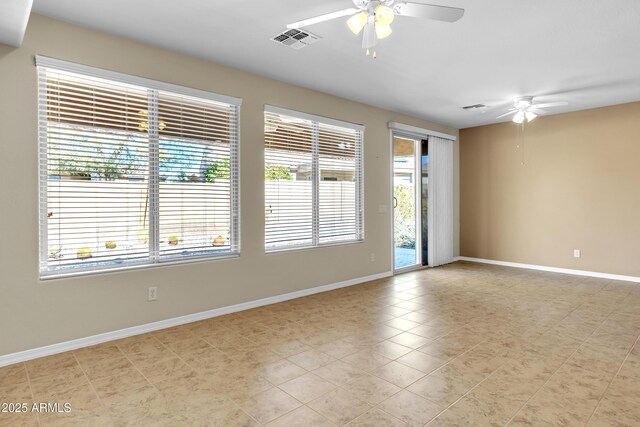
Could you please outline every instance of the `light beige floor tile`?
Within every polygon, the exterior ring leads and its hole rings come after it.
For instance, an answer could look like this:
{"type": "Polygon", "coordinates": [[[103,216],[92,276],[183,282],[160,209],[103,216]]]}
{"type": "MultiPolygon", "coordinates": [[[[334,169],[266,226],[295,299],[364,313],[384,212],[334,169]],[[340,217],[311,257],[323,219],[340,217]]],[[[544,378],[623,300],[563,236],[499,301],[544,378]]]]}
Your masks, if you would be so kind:
{"type": "Polygon", "coordinates": [[[345,388],[354,394],[357,398],[366,402],[372,405],[375,405],[392,396],[402,389],[387,381],[372,375],[367,374],[352,381],[345,385],[345,388]]]}
{"type": "Polygon", "coordinates": [[[154,387],[148,386],[144,387],[101,399],[105,405],[108,412],[116,425],[138,425],[144,423],[148,424],[150,420],[159,420],[171,411],[167,401],[154,387]]]}
{"type": "Polygon", "coordinates": [[[221,427],[256,427],[260,425],[259,423],[235,405],[228,405],[208,413],[205,412],[204,416],[189,423],[189,425],[203,425],[221,427]]]}
{"type": "Polygon", "coordinates": [[[341,426],[351,421],[373,407],[359,399],[352,393],[342,388],[338,388],[308,403],[307,405],[337,425],[341,426]]]}
{"type": "Polygon", "coordinates": [[[238,405],[248,414],[261,423],[267,423],[301,406],[300,402],[278,388],[273,388],[255,395],[238,405]]]}
{"type": "Polygon", "coordinates": [[[432,341],[429,339],[421,336],[410,332],[404,332],[388,339],[390,341],[414,349],[416,349],[432,341]]]}
{"type": "Polygon", "coordinates": [[[438,370],[426,376],[409,386],[407,390],[419,395],[443,407],[450,405],[470,390],[472,386],[466,384],[461,374],[457,375],[448,374],[438,370]]]}
{"type": "MultiPolygon", "coordinates": [[[[64,404],[67,403],[70,405],[70,412],[66,413],[49,413],[45,412],[39,414],[40,419],[43,420],[52,418],[56,419],[77,420],[92,419],[94,414],[102,412],[104,408],[103,404],[96,394],[93,388],[88,384],[84,384],[73,388],[60,391],[56,393],[52,393],[41,402],[48,402],[64,404]]],[[[102,421],[107,418],[103,415],[98,418],[98,421],[102,421]]]]}
{"type": "Polygon", "coordinates": [[[374,408],[360,416],[348,424],[349,427],[379,427],[383,426],[388,427],[406,427],[407,424],[380,409],[374,408]]]}
{"type": "Polygon", "coordinates": [[[32,393],[28,382],[21,382],[19,383],[0,383],[0,404],[3,403],[33,401],[32,393]]]}
{"type": "Polygon", "coordinates": [[[72,352],[66,352],[25,362],[25,366],[31,379],[37,378],[43,376],[49,376],[53,374],[57,374],[61,369],[72,368],[78,365],[78,363],[72,352]]]}
{"type": "Polygon", "coordinates": [[[336,388],[336,385],[312,373],[308,373],[279,385],[280,388],[295,398],[304,403],[307,403],[314,399],[323,395],[336,388]]]}
{"type": "Polygon", "coordinates": [[[288,361],[289,360],[300,366],[305,369],[310,371],[321,367],[335,360],[335,359],[327,354],[315,349],[311,349],[301,353],[288,357],[288,361]]]}
{"type": "Polygon", "coordinates": [[[415,322],[405,319],[400,318],[396,318],[391,320],[387,322],[385,322],[385,324],[391,327],[398,329],[402,331],[407,331],[421,325],[419,323],[415,322]]]}
{"type": "Polygon", "coordinates": [[[241,380],[230,383],[227,387],[224,388],[224,392],[236,402],[240,402],[246,400],[252,396],[272,388],[274,387],[269,381],[259,375],[255,375],[241,380]]]}
{"type": "Polygon", "coordinates": [[[275,420],[267,424],[268,427],[334,427],[336,425],[318,413],[306,406],[302,406],[275,420]]]}
{"type": "Polygon", "coordinates": [[[181,340],[169,341],[165,343],[166,347],[173,352],[178,355],[183,355],[196,352],[207,352],[212,350],[211,346],[207,342],[200,338],[194,335],[187,338],[181,340]]]}
{"type": "Polygon", "coordinates": [[[107,399],[113,396],[122,394],[132,390],[136,390],[151,385],[143,375],[137,371],[132,371],[128,373],[114,377],[107,377],[92,381],[93,388],[101,399],[107,399]]]}
{"type": "Polygon", "coordinates": [[[22,362],[17,364],[3,367],[0,367],[0,384],[14,384],[28,381],[26,367],[22,362]]]}
{"type": "Polygon", "coordinates": [[[361,348],[358,346],[342,339],[339,339],[317,347],[317,351],[318,350],[325,353],[334,358],[339,359],[347,356],[354,353],[358,352],[361,348]]]}
{"type": "Polygon", "coordinates": [[[263,367],[259,372],[261,376],[262,376],[275,385],[278,385],[305,374],[307,371],[294,363],[289,361],[286,359],[282,359],[276,362],[271,363],[263,367]]]}
{"type": "Polygon", "coordinates": [[[61,368],[54,373],[44,376],[36,376],[30,380],[30,384],[35,398],[39,400],[45,400],[50,396],[81,385],[90,383],[84,372],[77,363],[68,367],[61,368]]]}
{"type": "Polygon", "coordinates": [[[566,406],[562,402],[546,397],[534,397],[518,412],[509,424],[511,426],[529,426],[533,425],[564,426],[584,426],[594,408],[590,405],[578,405],[566,406]]]}
{"type": "Polygon", "coordinates": [[[312,371],[315,374],[337,385],[344,386],[350,382],[363,376],[367,373],[354,366],[338,360],[330,363],[322,367],[312,371]]]}
{"type": "Polygon", "coordinates": [[[137,369],[144,375],[144,377],[154,384],[162,381],[195,373],[196,372],[181,359],[177,357],[169,359],[165,359],[153,364],[145,364],[137,369]]]}
{"type": "Polygon", "coordinates": [[[378,405],[378,408],[388,413],[393,415],[407,424],[411,426],[422,426],[428,422],[441,412],[443,408],[425,399],[406,390],[403,390],[378,405]]]}
{"type": "Polygon", "coordinates": [[[426,375],[425,373],[398,362],[394,361],[380,367],[371,373],[377,376],[388,381],[401,388],[404,388],[415,382],[426,375]]]}
{"type": "Polygon", "coordinates": [[[398,358],[412,351],[412,349],[408,347],[398,344],[388,340],[382,342],[371,347],[372,350],[387,357],[387,358],[394,359],[398,358]]]}
{"type": "Polygon", "coordinates": [[[372,371],[381,366],[389,363],[392,359],[370,350],[371,349],[363,349],[358,352],[341,359],[342,361],[350,364],[362,370],[368,371],[372,371]]]}
{"type": "Polygon", "coordinates": [[[285,342],[271,346],[271,351],[283,357],[288,357],[296,355],[313,349],[311,347],[297,340],[290,340],[285,342]]]}
{"type": "Polygon", "coordinates": [[[74,412],[66,413],[48,414],[40,417],[40,426],[63,427],[75,426],[80,427],[88,426],[103,427],[109,427],[114,425],[114,420],[106,410],[94,410],[90,412],[74,412]]]}
{"type": "Polygon", "coordinates": [[[621,426],[635,427],[640,425],[640,406],[637,401],[633,402],[605,395],[590,420],[588,425],[594,427],[623,427],[621,426]]]}
{"type": "Polygon", "coordinates": [[[146,335],[142,337],[134,337],[126,339],[127,341],[117,343],[118,347],[125,354],[128,359],[136,365],[146,365],[155,363],[159,361],[176,357],[175,353],[170,350],[155,338],[151,336],[146,335]]]}
{"type": "Polygon", "coordinates": [[[419,351],[413,351],[396,359],[396,361],[410,367],[421,371],[427,375],[447,363],[446,360],[440,359],[426,354],[419,351]]]}

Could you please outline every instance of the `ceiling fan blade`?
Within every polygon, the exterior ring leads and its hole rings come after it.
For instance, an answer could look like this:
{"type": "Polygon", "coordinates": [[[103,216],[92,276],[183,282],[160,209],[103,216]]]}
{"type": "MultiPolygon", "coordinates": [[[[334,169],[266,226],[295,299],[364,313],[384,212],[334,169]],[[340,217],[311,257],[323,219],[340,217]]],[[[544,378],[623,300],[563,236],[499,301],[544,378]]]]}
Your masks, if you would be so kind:
{"type": "Polygon", "coordinates": [[[530,108],[529,112],[530,111],[538,115],[543,115],[548,114],[548,111],[542,109],[536,108],[536,106],[535,106],[531,108],[530,108]]]}
{"type": "Polygon", "coordinates": [[[420,18],[430,19],[448,22],[455,22],[462,18],[465,12],[465,9],[435,5],[406,2],[407,3],[399,3],[393,6],[393,9],[395,13],[401,16],[415,17],[420,18]]]}
{"type": "Polygon", "coordinates": [[[560,102],[556,102],[537,104],[536,104],[531,105],[535,108],[548,108],[562,106],[567,106],[568,104],[568,102],[564,101],[558,101],[560,102]]]}
{"type": "Polygon", "coordinates": [[[506,117],[513,114],[517,112],[517,110],[513,109],[508,112],[497,117],[496,118],[496,119],[500,119],[501,118],[506,117]]]}
{"type": "Polygon", "coordinates": [[[318,16],[295,22],[287,25],[287,28],[292,29],[297,29],[318,23],[354,14],[360,11],[359,9],[353,8],[346,9],[318,16]]]}

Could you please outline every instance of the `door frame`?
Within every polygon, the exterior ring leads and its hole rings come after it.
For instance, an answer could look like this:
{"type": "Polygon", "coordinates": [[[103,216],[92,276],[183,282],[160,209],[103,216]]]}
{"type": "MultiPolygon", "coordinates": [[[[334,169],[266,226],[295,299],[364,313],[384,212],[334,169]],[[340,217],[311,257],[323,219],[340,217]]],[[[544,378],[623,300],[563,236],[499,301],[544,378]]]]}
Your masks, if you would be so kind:
{"type": "MultiPolygon", "coordinates": [[[[391,207],[390,218],[391,242],[391,270],[394,275],[414,270],[424,269],[430,267],[427,265],[423,266],[419,265],[412,267],[395,270],[395,255],[394,251],[395,245],[393,201],[394,194],[393,157],[393,140],[394,136],[398,136],[407,138],[420,140],[424,139],[428,140],[430,136],[440,137],[454,141],[458,139],[456,136],[431,130],[397,122],[388,122],[390,141],[389,145],[390,159],[390,178],[389,183],[391,207]]],[[[432,215],[432,211],[428,211],[428,215],[432,215]]],[[[432,230],[428,229],[427,231],[429,234],[432,230]]],[[[432,165],[431,160],[428,165],[432,165]]]]}

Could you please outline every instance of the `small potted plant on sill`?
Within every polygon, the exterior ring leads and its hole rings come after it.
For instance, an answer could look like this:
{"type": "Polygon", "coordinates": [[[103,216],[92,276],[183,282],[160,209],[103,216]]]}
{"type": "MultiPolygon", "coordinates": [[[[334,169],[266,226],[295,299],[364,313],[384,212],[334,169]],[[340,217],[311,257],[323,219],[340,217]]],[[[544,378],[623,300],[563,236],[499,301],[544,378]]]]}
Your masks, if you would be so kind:
{"type": "Polygon", "coordinates": [[[108,249],[116,249],[117,245],[116,241],[114,240],[109,240],[105,242],[105,248],[108,249]]]}
{"type": "Polygon", "coordinates": [[[82,247],[78,249],[77,254],[77,258],[81,260],[88,259],[92,257],[92,252],[90,248],[88,247],[82,247]]]}
{"type": "Polygon", "coordinates": [[[179,238],[177,234],[172,234],[168,236],[168,244],[171,245],[175,246],[178,245],[179,241],[179,238]]]}

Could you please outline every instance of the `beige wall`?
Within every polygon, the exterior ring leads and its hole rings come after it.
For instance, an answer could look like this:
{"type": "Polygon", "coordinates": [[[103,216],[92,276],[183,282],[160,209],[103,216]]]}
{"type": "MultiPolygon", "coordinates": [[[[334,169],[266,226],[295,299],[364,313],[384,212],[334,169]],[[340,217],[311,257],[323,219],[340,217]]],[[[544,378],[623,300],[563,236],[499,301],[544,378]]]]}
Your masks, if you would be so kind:
{"type": "Polygon", "coordinates": [[[458,135],[456,130],[261,77],[223,66],[34,15],[30,21],[23,46],[19,50],[0,45],[0,243],[0,355],[159,320],[350,279],[389,271],[391,267],[390,227],[389,214],[378,214],[378,205],[389,205],[390,193],[389,120],[458,135]],[[43,55],[242,98],[241,123],[241,204],[242,256],[238,259],[148,269],[43,282],[38,281],[38,191],[37,88],[34,54],[43,55]],[[263,163],[263,107],[265,103],[365,125],[365,213],[366,241],[360,244],[264,255],[263,163]],[[153,303],[146,302],[147,286],[159,286],[159,300],[153,303]],[[376,262],[370,262],[371,252],[376,252],[376,262]]]}
{"type": "Polygon", "coordinates": [[[640,276],[640,103],[629,104],[539,118],[524,127],[524,131],[519,134],[517,125],[509,123],[460,130],[461,230],[461,256],[489,259],[627,275],[640,276]],[[582,258],[573,257],[573,249],[582,250],[582,258]]]}

